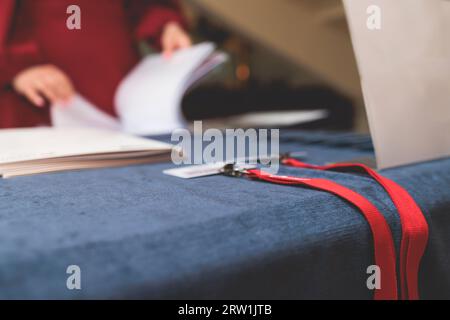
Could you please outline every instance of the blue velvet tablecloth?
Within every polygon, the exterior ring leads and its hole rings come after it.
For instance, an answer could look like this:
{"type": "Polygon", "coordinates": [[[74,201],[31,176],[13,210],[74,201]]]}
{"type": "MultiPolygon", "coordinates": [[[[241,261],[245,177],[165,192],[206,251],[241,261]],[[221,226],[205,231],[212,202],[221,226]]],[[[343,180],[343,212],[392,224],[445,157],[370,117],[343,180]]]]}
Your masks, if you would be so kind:
{"type": "MultiPolygon", "coordinates": [[[[86,299],[95,298],[277,298],[295,299],[304,298],[371,299],[373,294],[366,286],[366,268],[374,263],[371,233],[367,223],[358,211],[339,198],[323,192],[296,187],[279,186],[245,179],[216,176],[190,180],[184,180],[162,174],[162,170],[174,165],[167,163],[120,168],[60,173],[0,180],[0,297],[9,299],[30,298],[86,299]],[[81,267],[81,290],[68,290],[66,269],[70,264],[81,267]]],[[[450,158],[384,171],[385,175],[407,188],[423,210],[430,227],[430,239],[420,272],[420,290],[422,298],[450,298],[450,158]]],[[[317,163],[346,160],[371,155],[370,141],[358,136],[288,131],[282,134],[282,151],[308,151],[308,162],[317,163]]],[[[349,174],[282,167],[280,173],[285,174],[329,178],[356,190],[372,200],[388,219],[398,245],[401,234],[399,222],[395,209],[382,189],[369,178],[349,174]]]]}

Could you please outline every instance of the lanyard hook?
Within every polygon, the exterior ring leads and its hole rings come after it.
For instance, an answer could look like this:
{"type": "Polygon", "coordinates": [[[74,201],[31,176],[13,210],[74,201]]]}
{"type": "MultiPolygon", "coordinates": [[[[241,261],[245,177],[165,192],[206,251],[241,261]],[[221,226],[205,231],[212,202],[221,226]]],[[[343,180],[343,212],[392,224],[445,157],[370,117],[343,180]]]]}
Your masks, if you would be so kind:
{"type": "MultiPolygon", "coordinates": [[[[247,174],[248,174],[247,168],[248,170],[249,168],[249,166],[241,166],[234,163],[228,163],[221,169],[221,173],[225,175],[225,176],[236,177],[241,177],[247,174]]],[[[254,166],[251,166],[251,168],[254,168],[254,166]]]]}

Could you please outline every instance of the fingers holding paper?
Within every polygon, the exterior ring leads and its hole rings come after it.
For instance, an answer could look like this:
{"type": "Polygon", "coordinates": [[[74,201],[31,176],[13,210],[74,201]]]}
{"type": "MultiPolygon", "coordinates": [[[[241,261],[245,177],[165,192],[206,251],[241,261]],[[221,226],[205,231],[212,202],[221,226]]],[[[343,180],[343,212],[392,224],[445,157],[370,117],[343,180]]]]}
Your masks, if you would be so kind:
{"type": "Polygon", "coordinates": [[[173,52],[179,49],[184,49],[192,46],[192,42],[190,37],[178,23],[174,22],[169,22],[164,28],[161,40],[162,47],[163,51],[163,55],[168,58],[172,57],[173,52]]]}
{"type": "Polygon", "coordinates": [[[16,75],[13,81],[13,86],[16,91],[26,97],[30,102],[39,107],[44,107],[46,99],[52,104],[61,103],[66,103],[74,96],[75,92],[72,82],[64,72],[55,66],[51,65],[41,65],[26,69],[16,75]]]}

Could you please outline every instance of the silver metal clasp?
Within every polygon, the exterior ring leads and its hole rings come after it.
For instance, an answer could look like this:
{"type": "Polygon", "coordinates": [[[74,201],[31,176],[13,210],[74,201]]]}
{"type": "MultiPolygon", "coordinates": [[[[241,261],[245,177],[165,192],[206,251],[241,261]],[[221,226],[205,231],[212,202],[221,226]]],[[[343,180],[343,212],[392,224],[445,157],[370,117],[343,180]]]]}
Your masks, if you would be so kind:
{"type": "Polygon", "coordinates": [[[227,176],[234,177],[240,177],[246,174],[247,174],[247,170],[251,169],[255,169],[257,167],[256,165],[240,164],[232,163],[228,163],[222,168],[221,173],[227,176]]]}

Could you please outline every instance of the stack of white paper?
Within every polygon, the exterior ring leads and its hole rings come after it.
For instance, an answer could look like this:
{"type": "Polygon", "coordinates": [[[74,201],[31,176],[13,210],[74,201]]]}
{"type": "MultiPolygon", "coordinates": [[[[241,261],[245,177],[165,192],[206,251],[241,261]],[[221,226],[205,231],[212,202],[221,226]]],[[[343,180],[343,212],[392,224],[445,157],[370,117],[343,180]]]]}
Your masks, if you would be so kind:
{"type": "Polygon", "coordinates": [[[29,128],[31,129],[8,129],[0,130],[0,170],[0,175],[4,178],[48,172],[95,168],[111,167],[154,162],[168,160],[172,151],[172,146],[158,141],[130,136],[124,134],[106,130],[86,129],[29,128]]]}

